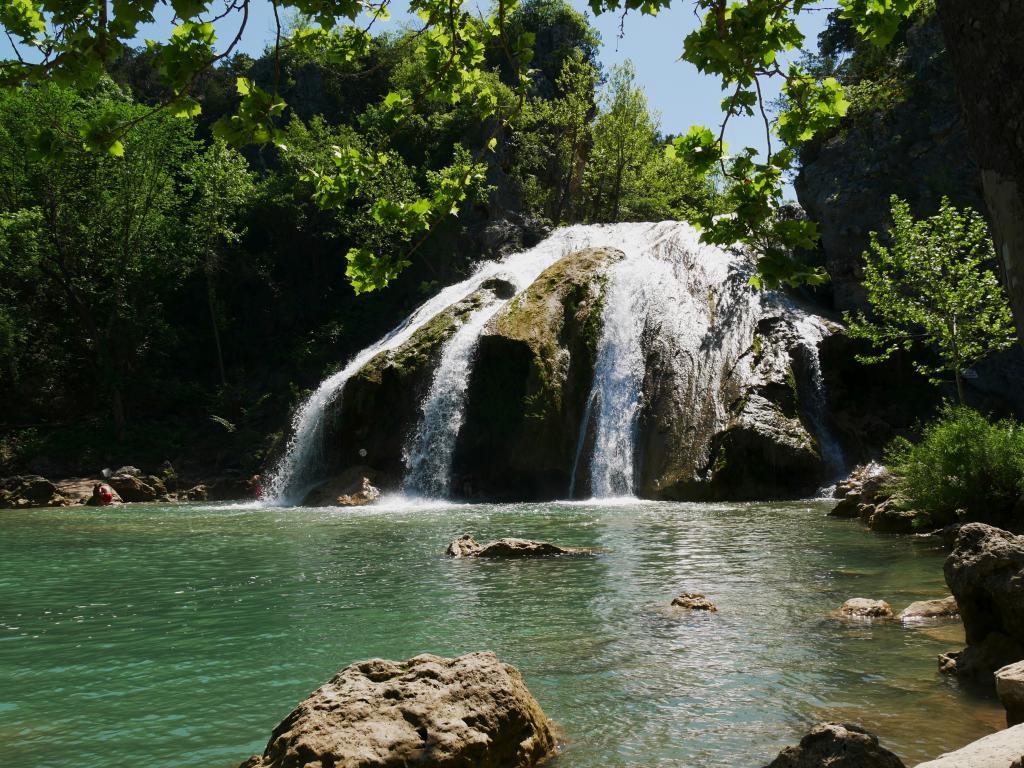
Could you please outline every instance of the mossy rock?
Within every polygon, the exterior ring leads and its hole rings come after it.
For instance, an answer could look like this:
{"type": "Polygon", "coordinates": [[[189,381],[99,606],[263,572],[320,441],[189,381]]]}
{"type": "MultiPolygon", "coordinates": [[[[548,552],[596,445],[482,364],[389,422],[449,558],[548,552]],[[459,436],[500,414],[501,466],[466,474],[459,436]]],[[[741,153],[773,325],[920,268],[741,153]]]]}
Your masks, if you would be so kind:
{"type": "Polygon", "coordinates": [[[418,422],[420,404],[428,390],[445,344],[472,313],[514,289],[506,281],[489,281],[485,286],[436,316],[415,332],[408,341],[393,351],[383,351],[373,358],[348,381],[340,397],[328,411],[327,460],[332,472],[340,472],[353,465],[369,463],[397,482],[403,473],[403,452],[407,438],[418,422]]]}
{"type": "Polygon", "coordinates": [[[625,256],[620,250],[593,248],[569,254],[544,271],[532,285],[498,314],[480,340],[477,360],[470,379],[465,416],[454,459],[455,488],[467,495],[498,499],[547,499],[564,497],[569,488],[580,425],[593,378],[608,268],[625,256]]]}

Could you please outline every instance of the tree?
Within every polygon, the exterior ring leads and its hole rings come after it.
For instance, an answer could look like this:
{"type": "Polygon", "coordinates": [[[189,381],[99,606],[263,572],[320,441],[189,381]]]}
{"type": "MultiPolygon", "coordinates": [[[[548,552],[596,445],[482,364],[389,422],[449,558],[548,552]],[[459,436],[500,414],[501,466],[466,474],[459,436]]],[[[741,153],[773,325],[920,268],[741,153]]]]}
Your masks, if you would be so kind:
{"type": "Polygon", "coordinates": [[[133,103],[110,80],[102,80],[88,97],[51,83],[0,98],[0,172],[6,181],[0,200],[0,281],[30,286],[22,302],[40,301],[42,308],[23,303],[22,312],[42,317],[41,325],[58,331],[63,343],[53,345],[64,353],[75,349],[75,357],[66,361],[108,405],[118,434],[123,434],[126,423],[124,389],[127,373],[158,337],[164,322],[162,299],[192,271],[196,261],[180,222],[183,199],[177,176],[195,152],[191,124],[162,114],[142,122],[126,136],[118,155],[87,151],[65,137],[82,135],[98,113],[128,122],[150,111],[133,103]]]}
{"type": "Polygon", "coordinates": [[[658,149],[656,145],[657,123],[648,110],[645,93],[636,83],[636,72],[632,63],[628,60],[614,68],[602,95],[602,107],[593,129],[593,152],[588,168],[587,194],[590,200],[590,220],[612,222],[620,220],[620,212],[624,195],[634,189],[642,170],[658,149]]]}
{"type": "Polygon", "coordinates": [[[195,250],[201,255],[206,283],[206,295],[221,385],[226,387],[227,381],[221,339],[216,284],[224,251],[238,244],[244,232],[239,225],[240,214],[253,193],[254,184],[245,159],[221,140],[216,140],[190,164],[187,170],[191,180],[187,188],[192,195],[189,231],[195,242],[195,250]]]}
{"type": "Polygon", "coordinates": [[[960,211],[944,197],[938,214],[923,220],[914,220],[908,204],[895,196],[891,197],[893,222],[889,247],[882,244],[876,232],[871,234],[871,253],[865,253],[865,286],[873,313],[871,319],[861,312],[846,315],[850,337],[867,340],[878,350],[877,354],[857,357],[862,362],[877,362],[886,359],[899,349],[933,352],[939,363],[919,358],[914,366],[936,383],[942,374],[953,374],[960,403],[966,402],[962,371],[997,351],[1008,348],[1015,340],[1010,309],[997,275],[985,266],[996,260],[984,218],[971,209],[960,211]]]}
{"type": "MultiPolygon", "coordinates": [[[[673,142],[672,154],[697,169],[718,170],[733,183],[732,216],[702,216],[703,240],[721,245],[743,241],[760,250],[758,284],[823,281],[821,270],[809,270],[789,255],[792,248],[813,247],[818,233],[813,223],[778,217],[785,174],[792,170],[799,144],[836,125],[848,106],[834,77],[817,77],[798,64],[783,68],[779,55],[804,44],[796,19],[801,12],[824,9],[817,0],[691,0],[703,23],[685,39],[682,58],[722,83],[724,119],[717,133],[698,127],[673,142]],[[743,147],[726,164],[725,128],[731,116],[759,115],[764,121],[767,153],[743,147]],[[774,120],[769,117],[761,85],[767,78],[780,78],[788,109],[774,120]]],[[[1024,3],[998,0],[839,0],[840,11],[862,37],[884,45],[913,11],[934,1],[950,53],[974,151],[982,168],[986,196],[1019,326],[1024,326],[1024,157],[1020,127],[1024,96],[1017,74],[1024,68],[1024,3]]],[[[422,54],[426,87],[418,93],[387,92],[378,104],[397,127],[414,114],[428,97],[470,106],[490,129],[468,165],[454,159],[427,194],[414,200],[379,200],[371,213],[401,235],[412,251],[440,220],[461,210],[484,153],[495,150],[502,128],[523,105],[533,83],[529,70],[536,33],[514,25],[518,0],[497,0],[490,18],[482,19],[462,8],[463,0],[413,0],[409,7],[424,23],[410,38],[422,54]],[[500,51],[516,96],[509,102],[485,76],[495,65],[488,52],[500,51]]],[[[18,88],[51,80],[83,87],[94,85],[145,23],[152,21],[158,0],[127,0],[114,4],[69,0],[19,0],[0,4],[0,23],[14,47],[15,57],[0,62],[0,86],[18,88]]],[[[215,122],[214,131],[233,144],[278,142],[287,105],[281,95],[281,53],[311,51],[371,75],[379,66],[371,60],[373,22],[387,13],[388,0],[271,0],[276,22],[270,90],[243,76],[237,77],[238,109],[215,122]],[[290,30],[280,21],[290,14],[310,21],[290,30]]],[[[251,0],[237,0],[222,11],[204,1],[171,0],[178,24],[167,40],[151,41],[151,53],[161,72],[163,95],[152,110],[193,118],[203,110],[193,90],[212,67],[231,58],[246,30],[251,0]],[[214,20],[236,25],[237,33],[218,50],[214,20]]],[[[339,152],[337,167],[317,178],[320,205],[341,207],[359,195],[360,185],[387,158],[389,132],[358,153],[339,152]]],[[[409,264],[408,252],[354,247],[347,253],[354,287],[362,291],[383,287],[409,264]]],[[[83,129],[84,144],[97,151],[122,152],[124,135],[144,118],[96,114],[83,129]]],[[[590,0],[594,13],[638,11],[654,15],[673,0],[590,0]]]]}

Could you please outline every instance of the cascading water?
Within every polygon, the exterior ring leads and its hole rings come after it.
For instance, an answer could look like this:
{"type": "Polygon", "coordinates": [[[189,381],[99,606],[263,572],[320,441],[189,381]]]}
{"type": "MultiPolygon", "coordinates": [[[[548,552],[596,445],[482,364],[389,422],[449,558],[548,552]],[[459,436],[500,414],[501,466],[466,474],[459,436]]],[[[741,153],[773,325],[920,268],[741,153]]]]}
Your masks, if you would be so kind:
{"type": "Polygon", "coordinates": [[[802,337],[802,344],[806,352],[806,361],[809,389],[807,400],[807,414],[821,450],[822,457],[831,481],[843,474],[845,467],[845,461],[841,447],[829,429],[827,421],[827,394],[819,356],[819,346],[823,338],[828,332],[819,321],[810,317],[805,317],[795,324],[802,337]]]}
{"type": "MultiPolygon", "coordinates": [[[[745,386],[758,383],[752,346],[757,323],[773,312],[792,328],[805,316],[812,319],[796,335],[814,339],[813,361],[817,361],[817,342],[830,331],[818,320],[752,289],[747,282],[752,266],[746,257],[701,244],[697,230],[682,222],[576,226],[560,229],[536,247],[500,261],[482,264],[469,279],[442,290],[382,340],[359,353],[343,370],[325,380],[295,414],[292,439],[268,486],[268,502],[282,504],[299,503],[307,491],[326,479],[323,452],[325,411],[344,393],[345,383],[376,355],[394,353],[433,318],[482,288],[488,279],[499,277],[513,286],[512,299],[494,299],[470,315],[441,349],[429,391],[421,405],[421,416],[405,448],[404,491],[420,496],[445,497],[450,489],[453,452],[464,417],[466,396],[475,349],[490,321],[546,269],[567,254],[589,247],[615,248],[626,254],[608,273],[592,388],[585,404],[571,479],[570,497],[585,480],[594,498],[652,493],[651,478],[667,477],[670,482],[688,482],[674,467],[708,467],[712,434],[725,428],[745,386]],[[655,430],[671,423],[672,438],[655,446],[653,459],[647,452],[652,424],[655,430]]],[[[826,462],[842,462],[824,427],[824,386],[812,363],[810,372],[815,381],[809,410],[826,462]]]]}
{"type": "MultiPolygon", "coordinates": [[[[756,296],[746,283],[747,265],[742,258],[700,243],[698,233],[687,224],[657,225],[625,245],[627,257],[610,273],[594,379],[579,437],[570,496],[575,496],[585,449],[592,444],[589,473],[589,495],[598,498],[635,495],[639,417],[645,406],[643,399],[647,357],[651,350],[662,351],[664,374],[688,405],[682,419],[719,428],[727,421],[726,400],[721,394],[727,374],[742,378],[736,371],[756,319],[756,296]]],[[[702,450],[702,446],[690,446],[688,450],[702,450]]]]}
{"type": "Polygon", "coordinates": [[[484,326],[507,302],[498,301],[474,312],[469,319],[452,337],[446,345],[434,375],[430,390],[423,404],[420,422],[405,453],[406,473],[403,488],[407,494],[429,498],[444,498],[449,495],[451,466],[457,436],[463,421],[464,406],[473,354],[484,326]]]}
{"type": "MultiPolygon", "coordinates": [[[[470,278],[444,289],[422,305],[403,322],[382,339],[359,353],[340,371],[325,379],[316,390],[296,411],[292,421],[290,439],[285,453],[272,472],[266,487],[265,499],[267,504],[290,505],[300,503],[308,491],[325,480],[323,457],[325,414],[329,406],[342,396],[345,384],[365,365],[379,353],[395,351],[411,338],[413,334],[446,309],[479,289],[484,282],[497,276],[511,282],[518,292],[525,289],[542,271],[567,253],[596,244],[604,244],[604,235],[619,228],[600,225],[564,227],[533,248],[498,261],[482,263],[470,278]]],[[[652,225],[624,225],[648,227],[652,225]]]]}

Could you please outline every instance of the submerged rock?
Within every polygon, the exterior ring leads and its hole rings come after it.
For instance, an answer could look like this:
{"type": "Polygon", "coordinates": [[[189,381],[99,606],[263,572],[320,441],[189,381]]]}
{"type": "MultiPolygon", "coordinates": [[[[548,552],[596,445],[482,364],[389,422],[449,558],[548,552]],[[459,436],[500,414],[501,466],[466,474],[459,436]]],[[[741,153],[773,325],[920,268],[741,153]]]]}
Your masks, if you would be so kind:
{"type": "Polygon", "coordinates": [[[968,648],[960,654],[950,654],[939,663],[949,671],[955,670],[958,675],[976,677],[989,682],[995,669],[1024,658],[1024,538],[982,523],[969,523],[960,528],[954,549],[944,564],[945,578],[958,604],[963,621],[968,648]]]}
{"type": "Polygon", "coordinates": [[[995,672],[996,692],[1006,711],[1007,723],[1009,727],[1024,723],[1024,660],[1000,668],[995,672]]]}
{"type": "Polygon", "coordinates": [[[822,723],[813,727],[809,733],[802,738],[798,746],[787,747],[765,768],[857,768],[906,768],[901,760],[894,754],[880,745],[878,739],[860,726],[852,724],[822,723]]]}
{"type": "Polygon", "coordinates": [[[871,619],[892,618],[894,613],[890,605],[886,601],[861,598],[852,598],[843,603],[839,611],[842,616],[853,618],[871,619]]]}
{"type": "Polygon", "coordinates": [[[1017,725],[973,742],[958,750],[944,754],[933,760],[918,764],[917,768],[1011,768],[1019,764],[1024,753],[1024,725],[1017,725]]]}
{"type": "Polygon", "coordinates": [[[897,618],[904,623],[911,623],[941,619],[954,619],[959,618],[959,610],[955,597],[951,596],[943,599],[919,601],[914,602],[901,611],[897,618]]]}
{"type": "Polygon", "coordinates": [[[491,558],[519,558],[561,556],[567,555],[575,556],[595,554],[593,550],[584,548],[564,548],[549,543],[515,538],[503,538],[484,545],[479,544],[470,534],[464,534],[449,544],[445,554],[454,558],[468,557],[491,558]]]}
{"type": "Polygon", "coordinates": [[[702,593],[698,593],[684,592],[673,599],[671,605],[675,607],[691,610],[713,612],[717,612],[717,606],[702,593]]]}
{"type": "Polygon", "coordinates": [[[254,756],[241,765],[245,768],[300,768],[307,766],[346,768],[402,768],[413,765],[431,768],[529,768],[550,755],[556,746],[549,721],[514,667],[500,662],[492,652],[478,652],[451,659],[425,654],[400,663],[378,659],[352,664],[314,692],[275,728],[262,756],[254,756]]]}

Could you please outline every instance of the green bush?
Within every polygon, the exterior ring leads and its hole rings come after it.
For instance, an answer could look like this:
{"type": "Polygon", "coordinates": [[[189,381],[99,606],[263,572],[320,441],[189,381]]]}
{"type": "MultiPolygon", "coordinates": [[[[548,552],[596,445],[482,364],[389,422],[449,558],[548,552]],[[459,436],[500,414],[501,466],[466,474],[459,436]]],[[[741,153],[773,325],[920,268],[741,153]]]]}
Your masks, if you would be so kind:
{"type": "Polygon", "coordinates": [[[946,406],[938,420],[926,426],[920,441],[915,444],[899,437],[887,449],[886,460],[897,479],[897,492],[913,508],[928,514],[935,524],[942,525],[959,520],[1007,521],[1024,489],[1024,427],[1012,420],[992,422],[969,408],[946,406]]]}

